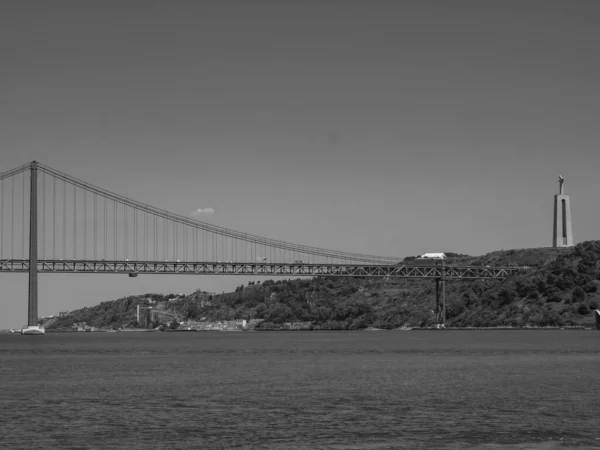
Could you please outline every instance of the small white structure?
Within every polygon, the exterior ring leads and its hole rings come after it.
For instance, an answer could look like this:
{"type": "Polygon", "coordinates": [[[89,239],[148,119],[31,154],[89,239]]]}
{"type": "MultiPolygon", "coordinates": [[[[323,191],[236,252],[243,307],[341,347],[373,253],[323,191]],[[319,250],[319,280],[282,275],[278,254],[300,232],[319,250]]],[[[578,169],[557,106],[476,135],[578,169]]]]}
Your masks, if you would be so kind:
{"type": "Polygon", "coordinates": [[[594,309],[595,322],[597,331],[598,330],[600,330],[600,310],[596,309],[595,311],[594,309]]]}
{"type": "Polygon", "coordinates": [[[425,259],[446,259],[446,257],[445,253],[426,253],[422,255],[418,258],[425,259]]]}
{"type": "Polygon", "coordinates": [[[33,325],[35,326],[31,326],[23,327],[21,330],[21,335],[43,335],[45,334],[45,330],[43,326],[39,327],[41,326],[33,325]]]}

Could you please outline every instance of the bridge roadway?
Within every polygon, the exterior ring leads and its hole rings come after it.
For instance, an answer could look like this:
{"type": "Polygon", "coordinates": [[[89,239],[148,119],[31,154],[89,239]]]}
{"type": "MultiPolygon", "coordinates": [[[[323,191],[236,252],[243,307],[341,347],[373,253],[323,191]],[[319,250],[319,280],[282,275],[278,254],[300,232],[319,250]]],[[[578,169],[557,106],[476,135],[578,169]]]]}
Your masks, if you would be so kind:
{"type": "MultiPolygon", "coordinates": [[[[358,276],[381,277],[460,279],[502,279],[528,268],[510,267],[501,267],[422,265],[376,265],[354,264],[314,264],[234,262],[131,261],[63,260],[38,260],[37,267],[39,273],[82,273],[127,274],[134,276],[138,274],[224,275],[300,276],[358,276]]],[[[29,259],[1,259],[0,264],[0,273],[29,272],[29,259]]]]}

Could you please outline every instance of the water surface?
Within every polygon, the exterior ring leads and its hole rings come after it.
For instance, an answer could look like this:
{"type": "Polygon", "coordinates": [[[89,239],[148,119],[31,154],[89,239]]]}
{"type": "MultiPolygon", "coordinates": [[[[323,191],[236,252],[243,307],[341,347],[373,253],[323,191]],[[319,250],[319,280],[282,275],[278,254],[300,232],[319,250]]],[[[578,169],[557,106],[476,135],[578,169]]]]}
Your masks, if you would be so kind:
{"type": "Polygon", "coordinates": [[[0,449],[42,448],[75,449],[125,448],[130,449],[195,448],[218,449],[394,449],[399,448],[558,449],[567,445],[600,449],[600,332],[552,330],[544,331],[330,332],[74,333],[40,336],[0,335],[0,449]]]}

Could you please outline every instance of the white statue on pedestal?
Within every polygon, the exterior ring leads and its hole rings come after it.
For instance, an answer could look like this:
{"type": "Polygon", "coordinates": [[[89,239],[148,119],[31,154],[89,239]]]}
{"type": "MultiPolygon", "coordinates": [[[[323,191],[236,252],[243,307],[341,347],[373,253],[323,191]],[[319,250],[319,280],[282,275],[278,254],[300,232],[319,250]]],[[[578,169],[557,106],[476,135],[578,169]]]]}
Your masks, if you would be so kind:
{"type": "Polygon", "coordinates": [[[564,194],[563,183],[564,183],[564,179],[560,174],[559,176],[559,194],[562,195],[564,194]]]}

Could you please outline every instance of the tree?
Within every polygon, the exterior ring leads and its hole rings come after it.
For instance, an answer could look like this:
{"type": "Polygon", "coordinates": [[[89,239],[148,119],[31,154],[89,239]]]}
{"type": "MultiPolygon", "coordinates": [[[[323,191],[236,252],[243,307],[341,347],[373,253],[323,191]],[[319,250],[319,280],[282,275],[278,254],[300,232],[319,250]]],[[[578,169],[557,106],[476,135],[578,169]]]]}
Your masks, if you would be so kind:
{"type": "Polygon", "coordinates": [[[589,308],[584,304],[583,303],[578,307],[577,312],[581,315],[586,315],[590,313],[591,312],[589,308]]]}
{"type": "Polygon", "coordinates": [[[547,299],[547,303],[558,303],[562,302],[563,298],[561,294],[558,292],[552,292],[547,299]]]}
{"type": "Polygon", "coordinates": [[[504,306],[510,304],[514,300],[515,296],[516,293],[507,289],[502,289],[499,293],[498,298],[500,306],[504,306]]]}
{"type": "Polygon", "coordinates": [[[270,323],[280,324],[286,322],[292,322],[295,318],[291,309],[286,305],[278,303],[266,313],[264,318],[266,322],[272,322],[270,323]]]}
{"type": "Polygon", "coordinates": [[[533,284],[528,287],[527,296],[529,298],[533,300],[537,300],[540,296],[537,286],[534,284],[533,284]]]}
{"type": "Polygon", "coordinates": [[[193,319],[197,318],[200,314],[200,310],[197,305],[196,303],[188,305],[185,311],[185,318],[189,320],[189,319],[193,319]]]}
{"type": "Polygon", "coordinates": [[[563,319],[557,311],[551,310],[546,310],[543,314],[542,320],[540,322],[540,326],[560,326],[564,325],[563,319]]]}
{"type": "Polygon", "coordinates": [[[585,293],[583,289],[579,286],[578,286],[573,289],[572,296],[573,302],[583,302],[585,299],[585,293]]]}

